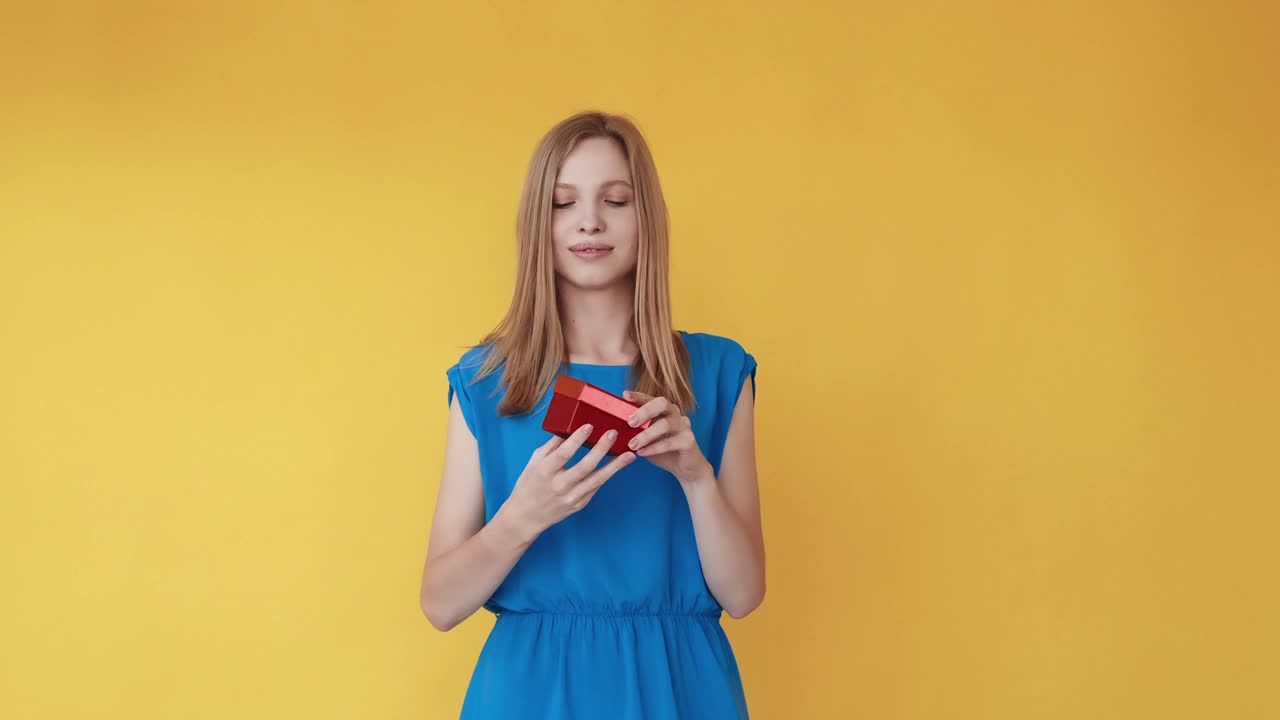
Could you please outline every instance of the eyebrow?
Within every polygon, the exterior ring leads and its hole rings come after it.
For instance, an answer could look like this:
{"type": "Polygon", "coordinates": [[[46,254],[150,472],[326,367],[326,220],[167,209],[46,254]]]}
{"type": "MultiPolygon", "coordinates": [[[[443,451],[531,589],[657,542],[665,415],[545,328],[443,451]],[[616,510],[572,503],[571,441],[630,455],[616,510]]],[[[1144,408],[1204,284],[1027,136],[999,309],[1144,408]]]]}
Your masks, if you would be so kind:
{"type": "MultiPolygon", "coordinates": [[[[617,184],[621,184],[633,189],[630,182],[624,180],[616,179],[614,180],[607,181],[601,185],[602,188],[617,184]]],[[[567,183],[563,183],[557,182],[555,187],[560,188],[560,187],[572,189],[576,189],[575,185],[567,183]]]]}

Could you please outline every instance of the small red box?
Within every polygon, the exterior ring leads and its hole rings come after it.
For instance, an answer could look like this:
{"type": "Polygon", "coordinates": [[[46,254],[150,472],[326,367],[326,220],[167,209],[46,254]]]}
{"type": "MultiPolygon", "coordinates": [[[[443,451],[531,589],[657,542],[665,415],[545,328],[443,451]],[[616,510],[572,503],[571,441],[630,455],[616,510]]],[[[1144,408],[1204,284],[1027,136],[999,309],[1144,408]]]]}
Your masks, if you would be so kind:
{"type": "Polygon", "coordinates": [[[618,434],[612,446],[605,454],[617,455],[627,451],[629,441],[650,425],[650,420],[633,429],[626,422],[639,407],[620,397],[584,381],[561,373],[554,383],[553,396],[543,420],[542,428],[556,435],[566,438],[583,425],[590,423],[593,427],[591,434],[584,443],[584,447],[593,447],[608,429],[616,430],[618,434]]]}

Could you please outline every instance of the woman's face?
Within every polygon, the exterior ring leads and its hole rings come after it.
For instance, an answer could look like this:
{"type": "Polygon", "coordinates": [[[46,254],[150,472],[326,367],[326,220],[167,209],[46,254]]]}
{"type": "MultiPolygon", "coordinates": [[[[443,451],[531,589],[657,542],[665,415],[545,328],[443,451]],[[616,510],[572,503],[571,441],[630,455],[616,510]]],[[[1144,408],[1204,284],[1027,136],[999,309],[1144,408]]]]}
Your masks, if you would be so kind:
{"type": "Polygon", "coordinates": [[[558,174],[552,202],[551,221],[554,246],[554,269],[562,280],[583,288],[601,288],[626,280],[636,265],[638,248],[638,225],[628,163],[621,146],[612,138],[592,137],[581,140],[566,158],[558,174]]]}

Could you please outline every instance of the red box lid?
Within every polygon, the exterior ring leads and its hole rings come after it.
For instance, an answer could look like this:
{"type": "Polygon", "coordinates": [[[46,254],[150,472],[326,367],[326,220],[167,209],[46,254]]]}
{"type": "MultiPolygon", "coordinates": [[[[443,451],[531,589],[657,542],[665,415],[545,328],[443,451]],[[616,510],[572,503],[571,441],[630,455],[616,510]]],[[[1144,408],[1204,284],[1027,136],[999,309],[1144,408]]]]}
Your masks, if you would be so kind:
{"type": "Polygon", "coordinates": [[[553,389],[555,393],[569,396],[581,402],[585,402],[618,418],[624,423],[639,407],[605,390],[585,381],[563,374],[558,376],[553,389]]]}

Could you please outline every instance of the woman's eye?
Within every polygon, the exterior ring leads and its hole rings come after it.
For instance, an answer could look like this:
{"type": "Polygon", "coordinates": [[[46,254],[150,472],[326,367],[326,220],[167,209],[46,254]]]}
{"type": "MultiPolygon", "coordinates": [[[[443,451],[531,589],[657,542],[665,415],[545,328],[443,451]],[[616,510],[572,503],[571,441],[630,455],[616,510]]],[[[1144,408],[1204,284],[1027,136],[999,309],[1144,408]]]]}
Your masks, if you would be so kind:
{"type": "MultiPolygon", "coordinates": [[[[567,208],[573,204],[573,200],[569,202],[561,203],[552,203],[553,209],[563,209],[567,208]]],[[[622,207],[626,205],[628,201],[605,201],[610,205],[616,207],[622,207]]]]}

